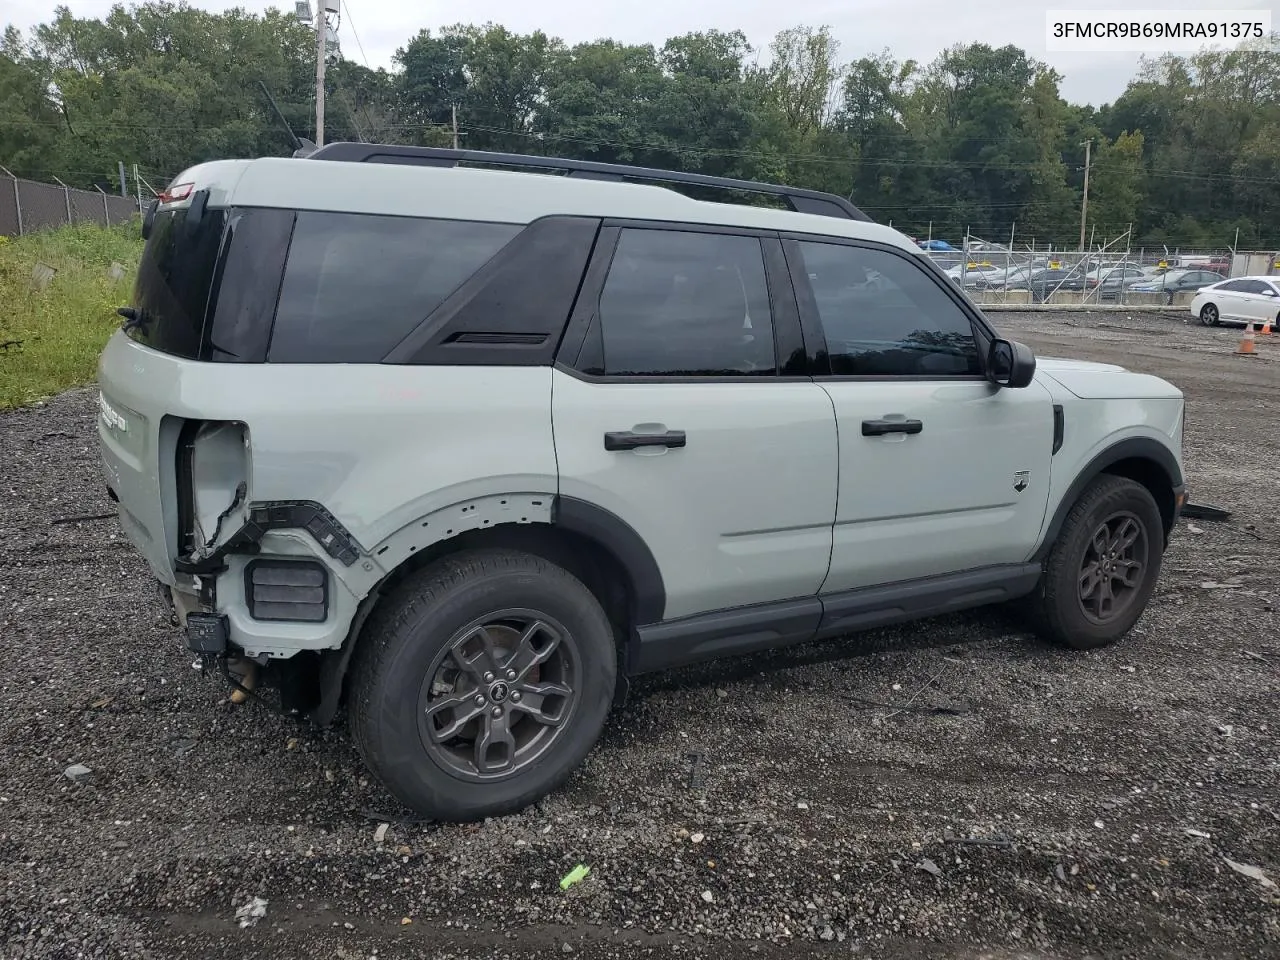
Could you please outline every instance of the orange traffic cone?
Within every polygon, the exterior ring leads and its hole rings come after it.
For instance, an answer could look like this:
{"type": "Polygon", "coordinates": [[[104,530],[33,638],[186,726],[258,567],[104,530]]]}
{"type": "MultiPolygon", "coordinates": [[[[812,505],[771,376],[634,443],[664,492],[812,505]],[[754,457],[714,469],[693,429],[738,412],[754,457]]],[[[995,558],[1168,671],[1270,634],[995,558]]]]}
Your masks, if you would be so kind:
{"type": "Polygon", "coordinates": [[[1272,322],[1270,318],[1267,318],[1260,332],[1261,335],[1266,336],[1272,336],[1272,322]]]}
{"type": "Polygon", "coordinates": [[[1251,355],[1255,353],[1255,336],[1253,322],[1250,321],[1241,339],[1238,347],[1237,354],[1244,355],[1251,355]]]}

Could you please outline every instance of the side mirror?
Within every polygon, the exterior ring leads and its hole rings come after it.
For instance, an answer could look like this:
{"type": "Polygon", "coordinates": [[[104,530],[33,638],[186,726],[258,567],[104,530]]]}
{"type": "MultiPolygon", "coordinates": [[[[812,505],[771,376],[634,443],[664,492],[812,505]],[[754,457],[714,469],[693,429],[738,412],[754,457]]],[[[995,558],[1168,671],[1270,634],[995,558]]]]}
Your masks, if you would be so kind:
{"type": "Polygon", "coordinates": [[[991,345],[988,356],[987,373],[990,380],[1000,386],[1014,388],[1024,388],[1032,382],[1037,367],[1034,355],[1030,348],[1020,342],[1004,340],[994,340],[991,345]]]}

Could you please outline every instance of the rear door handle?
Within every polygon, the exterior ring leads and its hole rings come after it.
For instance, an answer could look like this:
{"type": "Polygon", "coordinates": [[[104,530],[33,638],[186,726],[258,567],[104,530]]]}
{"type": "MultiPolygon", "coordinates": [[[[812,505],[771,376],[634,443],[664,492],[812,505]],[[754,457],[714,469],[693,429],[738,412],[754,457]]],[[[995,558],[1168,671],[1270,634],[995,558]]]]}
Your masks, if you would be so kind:
{"type": "Polygon", "coordinates": [[[910,419],[897,420],[880,419],[878,420],[862,420],[862,436],[881,436],[898,433],[907,434],[918,434],[922,432],[923,426],[922,421],[910,419]]]}
{"type": "Polygon", "coordinates": [[[629,450],[644,447],[684,448],[686,444],[686,435],[684,431],[672,430],[665,433],[646,434],[627,431],[604,433],[604,446],[607,451],[629,450]]]}

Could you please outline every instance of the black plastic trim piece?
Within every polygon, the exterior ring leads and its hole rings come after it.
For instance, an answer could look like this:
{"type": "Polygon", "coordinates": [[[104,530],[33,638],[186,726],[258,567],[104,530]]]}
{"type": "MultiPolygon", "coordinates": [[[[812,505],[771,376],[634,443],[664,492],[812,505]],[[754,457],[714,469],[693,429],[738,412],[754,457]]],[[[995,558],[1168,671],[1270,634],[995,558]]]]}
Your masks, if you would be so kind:
{"type": "Polygon", "coordinates": [[[673,668],[711,659],[765,650],[804,642],[814,638],[822,617],[823,603],[818,597],[811,597],[713,612],[640,627],[628,667],[633,675],[673,668]]]}
{"type": "Polygon", "coordinates": [[[1063,445],[1065,437],[1065,414],[1063,405],[1059,404],[1053,404],[1053,427],[1054,431],[1053,435],[1052,454],[1056,455],[1060,450],[1063,445]]]}
{"type": "Polygon", "coordinates": [[[1175,515],[1177,510],[1177,493],[1184,488],[1184,480],[1176,459],[1166,446],[1151,438],[1128,438],[1108,448],[1093,458],[1080,472],[1064,494],[1058,506],[1039,546],[1033,555],[1033,560],[1041,564],[1051,551],[1069,511],[1083,493],[1086,487],[1111,466],[1123,460],[1138,459],[1151,461],[1164,472],[1174,493],[1175,515]]]}
{"type": "Polygon", "coordinates": [[[455,166],[462,163],[566,172],[571,176],[618,181],[628,179],[662,183],[680,183],[784,198],[793,211],[868,222],[872,219],[844,198],[834,194],[788,186],[652,168],[549,157],[481,151],[398,145],[336,142],[325,145],[309,155],[308,159],[353,162],[395,163],[412,165],[455,166]]]}
{"type": "Polygon", "coordinates": [[[542,366],[551,364],[578,295],[598,236],[600,219],[587,217],[551,216],[532,221],[397,343],[380,361],[385,364],[498,365],[542,366]]]}
{"type": "Polygon", "coordinates": [[[249,504],[247,522],[220,547],[207,557],[197,561],[182,556],[173,563],[176,572],[194,575],[215,574],[226,570],[224,558],[230,554],[257,553],[259,543],[267,531],[283,529],[305,529],[329,555],[346,566],[352,566],[364,550],[358,542],[321,504],[310,501],[272,501],[249,504]]]}
{"type": "Polygon", "coordinates": [[[272,557],[267,559],[255,559],[246,564],[243,574],[244,578],[245,601],[250,617],[258,622],[277,622],[302,623],[323,622],[328,619],[330,604],[330,581],[328,569],[318,561],[285,557],[272,557]],[[322,615],[318,621],[284,617],[259,616],[256,611],[255,584],[253,580],[253,572],[261,566],[284,567],[304,567],[320,571],[322,579],[321,588],[323,597],[321,605],[322,615]]]}
{"type": "Polygon", "coordinates": [[[625,521],[611,512],[587,501],[571,497],[557,496],[552,505],[552,524],[585,537],[599,544],[611,553],[625,569],[631,582],[634,604],[633,623],[640,626],[662,621],[666,605],[665,587],[660,569],[651,551],[641,536],[625,521]]]}
{"type": "Polygon", "coordinates": [[[996,566],[887,585],[864,588],[823,597],[824,611],[817,638],[828,638],[860,630],[935,616],[1018,598],[1033,591],[1042,571],[1038,563],[996,566]]]}
{"type": "Polygon", "coordinates": [[[808,369],[805,335],[800,319],[799,311],[789,269],[781,243],[776,236],[761,237],[770,302],[776,354],[775,362],[778,375],[782,377],[807,377],[808,369]]]}
{"type": "Polygon", "coordinates": [[[639,434],[628,431],[605,432],[604,437],[604,447],[606,451],[622,451],[648,447],[682,448],[686,446],[687,439],[684,430],[672,430],[662,434],[639,434]]]}
{"type": "Polygon", "coordinates": [[[827,596],[805,597],[722,610],[638,627],[627,668],[631,674],[648,673],[708,660],[836,637],[866,629],[930,617],[1014,599],[1032,592],[1042,572],[1039,563],[996,566],[893,584],[869,587],[827,596]]]}
{"type": "Polygon", "coordinates": [[[618,228],[603,225],[600,229],[571,313],[556,349],[556,363],[575,368],[598,308],[599,300],[621,232],[618,228]]]}

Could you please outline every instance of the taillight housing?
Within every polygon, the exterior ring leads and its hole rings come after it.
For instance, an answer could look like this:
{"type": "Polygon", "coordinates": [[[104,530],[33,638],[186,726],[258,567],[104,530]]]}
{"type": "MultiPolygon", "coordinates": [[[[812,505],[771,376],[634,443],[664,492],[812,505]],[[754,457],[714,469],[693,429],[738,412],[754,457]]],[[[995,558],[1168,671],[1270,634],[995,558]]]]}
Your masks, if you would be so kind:
{"type": "Polygon", "coordinates": [[[181,201],[189,198],[194,188],[194,183],[189,182],[180,184],[171,185],[158,195],[158,200],[161,204],[181,201]]]}

